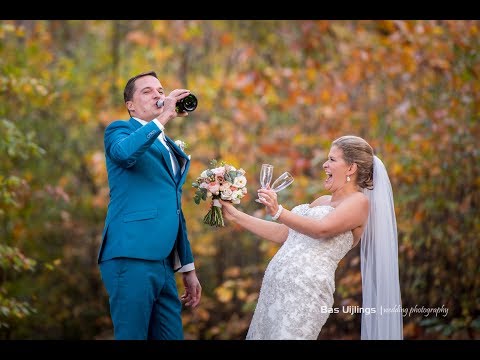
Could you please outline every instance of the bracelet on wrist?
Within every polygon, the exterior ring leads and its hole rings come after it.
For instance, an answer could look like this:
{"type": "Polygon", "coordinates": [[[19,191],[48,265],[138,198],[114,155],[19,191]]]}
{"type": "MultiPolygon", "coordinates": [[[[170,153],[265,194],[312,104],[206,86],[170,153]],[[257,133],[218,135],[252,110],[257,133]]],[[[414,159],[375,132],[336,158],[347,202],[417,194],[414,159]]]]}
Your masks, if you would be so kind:
{"type": "Polygon", "coordinates": [[[276,221],[279,217],[281,214],[283,210],[283,209],[282,205],[279,205],[279,207],[275,215],[273,217],[272,215],[272,220],[276,221]]]}

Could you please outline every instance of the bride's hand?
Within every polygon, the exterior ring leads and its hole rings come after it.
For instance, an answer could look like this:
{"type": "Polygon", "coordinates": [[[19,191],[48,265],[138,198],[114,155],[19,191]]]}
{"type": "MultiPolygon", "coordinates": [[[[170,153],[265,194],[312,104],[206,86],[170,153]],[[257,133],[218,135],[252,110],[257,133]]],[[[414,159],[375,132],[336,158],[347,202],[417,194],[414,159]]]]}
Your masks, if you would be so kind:
{"type": "Polygon", "coordinates": [[[234,221],[235,217],[235,215],[239,210],[234,207],[232,203],[228,201],[220,200],[220,202],[222,205],[222,210],[224,218],[230,221],[234,221]]]}
{"type": "Polygon", "coordinates": [[[275,191],[268,189],[267,189],[262,188],[258,190],[258,196],[260,200],[261,203],[265,205],[267,212],[272,216],[276,214],[278,210],[279,206],[277,199],[277,195],[275,191]]]}

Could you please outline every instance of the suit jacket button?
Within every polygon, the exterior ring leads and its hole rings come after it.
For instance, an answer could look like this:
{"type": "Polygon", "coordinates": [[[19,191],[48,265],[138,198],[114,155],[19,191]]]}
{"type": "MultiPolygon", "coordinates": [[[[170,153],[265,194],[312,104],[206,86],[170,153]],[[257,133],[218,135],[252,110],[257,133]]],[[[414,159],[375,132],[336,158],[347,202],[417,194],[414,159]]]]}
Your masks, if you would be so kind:
{"type": "Polygon", "coordinates": [[[177,210],[177,215],[179,215],[180,214],[180,210],[178,208],[177,210]]]}

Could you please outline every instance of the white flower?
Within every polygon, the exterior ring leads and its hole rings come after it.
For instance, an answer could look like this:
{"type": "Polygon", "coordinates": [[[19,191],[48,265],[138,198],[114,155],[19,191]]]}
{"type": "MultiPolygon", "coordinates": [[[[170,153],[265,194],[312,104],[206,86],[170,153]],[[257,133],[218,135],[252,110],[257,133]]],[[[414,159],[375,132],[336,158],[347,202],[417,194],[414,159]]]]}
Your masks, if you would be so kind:
{"type": "Polygon", "coordinates": [[[187,145],[184,141],[177,139],[176,141],[175,139],[175,143],[183,152],[187,146],[187,145]]]}
{"type": "Polygon", "coordinates": [[[239,189],[232,192],[231,199],[232,199],[234,204],[238,204],[240,203],[240,199],[244,197],[244,195],[241,189],[239,189]]]}
{"type": "Polygon", "coordinates": [[[226,188],[221,191],[221,198],[224,200],[230,200],[233,192],[232,191],[230,188],[226,188]]]}
{"type": "Polygon", "coordinates": [[[226,190],[226,189],[230,189],[230,188],[232,184],[228,182],[224,182],[220,187],[220,191],[222,191],[222,192],[226,190]]]}
{"type": "Polygon", "coordinates": [[[242,176],[237,176],[234,180],[234,181],[233,185],[238,188],[242,188],[246,186],[247,180],[245,176],[241,175],[242,176]]]}

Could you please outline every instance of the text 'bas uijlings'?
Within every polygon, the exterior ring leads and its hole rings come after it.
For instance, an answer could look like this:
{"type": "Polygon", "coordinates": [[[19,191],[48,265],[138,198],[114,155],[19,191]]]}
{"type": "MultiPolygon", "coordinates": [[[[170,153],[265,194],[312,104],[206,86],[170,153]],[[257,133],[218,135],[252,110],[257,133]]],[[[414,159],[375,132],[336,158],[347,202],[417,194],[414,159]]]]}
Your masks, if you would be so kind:
{"type": "Polygon", "coordinates": [[[332,307],[322,306],[321,308],[321,312],[324,313],[339,313],[340,311],[344,313],[355,314],[359,313],[372,314],[377,312],[376,308],[366,308],[358,306],[342,306],[341,308],[337,307],[332,307]]]}

